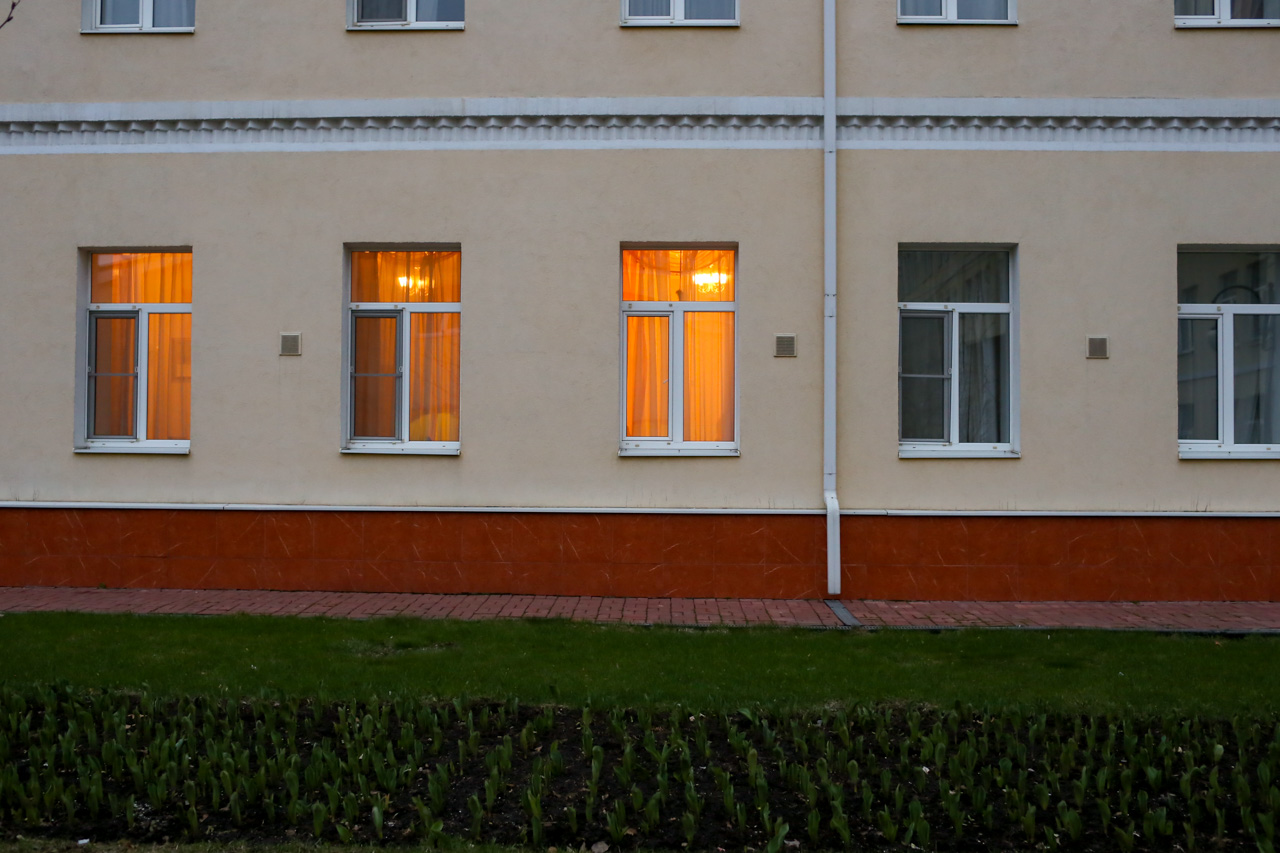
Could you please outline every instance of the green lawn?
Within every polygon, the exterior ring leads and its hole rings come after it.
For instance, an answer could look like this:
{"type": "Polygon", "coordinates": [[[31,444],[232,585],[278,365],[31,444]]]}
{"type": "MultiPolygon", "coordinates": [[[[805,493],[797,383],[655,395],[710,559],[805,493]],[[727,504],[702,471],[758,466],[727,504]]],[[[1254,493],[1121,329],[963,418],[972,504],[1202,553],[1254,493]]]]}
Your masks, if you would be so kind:
{"type": "Polygon", "coordinates": [[[149,688],[153,693],[239,696],[270,692],[327,699],[367,698],[388,693],[451,698],[520,698],[523,702],[616,705],[681,704],[713,711],[755,704],[776,709],[888,701],[923,702],[946,706],[958,700],[980,706],[1026,704],[1065,710],[1173,712],[1220,716],[1270,713],[1280,706],[1280,637],[1228,639],[1199,636],[1080,631],[855,632],[766,629],[693,630],[609,626],[558,621],[451,622],[390,619],[363,621],[261,617],[106,616],[89,614],[9,614],[0,619],[0,682],[15,686],[60,680],[91,688],[149,688]]]}

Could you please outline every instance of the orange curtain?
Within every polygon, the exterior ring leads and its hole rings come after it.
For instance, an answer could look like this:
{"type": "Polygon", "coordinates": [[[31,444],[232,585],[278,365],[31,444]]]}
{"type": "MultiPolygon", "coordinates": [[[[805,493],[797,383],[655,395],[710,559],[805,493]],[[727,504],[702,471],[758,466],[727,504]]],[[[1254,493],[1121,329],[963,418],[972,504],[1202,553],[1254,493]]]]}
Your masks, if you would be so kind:
{"type": "Polygon", "coordinates": [[[353,436],[359,438],[396,438],[398,431],[396,422],[398,377],[397,360],[398,322],[396,317],[374,316],[357,316],[354,320],[353,421],[353,436]]]}
{"type": "Polygon", "coordinates": [[[91,437],[132,437],[135,433],[136,357],[136,317],[107,317],[99,316],[94,318],[92,363],[93,407],[91,422],[91,437]]]}
{"type": "Polygon", "coordinates": [[[665,437],[670,435],[669,357],[670,318],[666,316],[627,316],[627,344],[626,435],[630,437],[665,437]]]}
{"type": "Polygon", "coordinates": [[[191,314],[178,314],[152,314],[149,318],[148,351],[148,417],[147,438],[155,440],[190,440],[191,362],[191,314]]]}
{"type": "Polygon", "coordinates": [[[456,251],[418,251],[406,252],[384,251],[352,252],[352,302],[362,303],[460,302],[461,253],[456,251]]]}
{"type": "Polygon", "coordinates": [[[95,254],[92,258],[91,303],[190,303],[192,299],[192,253],[123,253],[119,254],[95,254]]]}
{"type": "Polygon", "coordinates": [[[679,301],[716,302],[729,302],[735,299],[735,252],[731,249],[691,249],[687,250],[624,250],[623,255],[623,302],[648,301],[671,302],[679,301]]]}
{"type": "Polygon", "coordinates": [[[409,380],[411,389],[409,441],[459,441],[459,414],[460,314],[451,313],[415,313],[411,315],[409,380]]]}
{"type": "Polygon", "coordinates": [[[734,314],[730,312],[689,312],[685,314],[684,415],[684,440],[689,441],[729,442],[734,440],[735,429],[734,392],[734,314]]]}

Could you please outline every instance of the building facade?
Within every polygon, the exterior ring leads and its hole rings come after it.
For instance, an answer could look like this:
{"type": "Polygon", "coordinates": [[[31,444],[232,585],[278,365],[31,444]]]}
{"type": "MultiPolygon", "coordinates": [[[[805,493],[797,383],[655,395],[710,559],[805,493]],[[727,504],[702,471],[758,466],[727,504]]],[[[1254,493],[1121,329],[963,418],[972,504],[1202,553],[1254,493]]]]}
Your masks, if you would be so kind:
{"type": "Polygon", "coordinates": [[[599,0],[83,0],[24,4],[0,35],[0,365],[0,584],[713,596],[1023,599],[1277,599],[1280,583],[1280,10],[1274,0],[599,0]]]}

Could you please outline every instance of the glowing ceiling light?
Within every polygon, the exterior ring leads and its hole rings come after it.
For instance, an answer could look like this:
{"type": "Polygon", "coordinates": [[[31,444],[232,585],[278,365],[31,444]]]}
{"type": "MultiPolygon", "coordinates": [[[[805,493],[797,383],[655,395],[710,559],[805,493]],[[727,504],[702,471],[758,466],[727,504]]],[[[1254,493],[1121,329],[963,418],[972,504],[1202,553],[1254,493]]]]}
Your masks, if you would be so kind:
{"type": "Polygon", "coordinates": [[[710,293],[729,283],[730,277],[727,273],[700,273],[693,276],[693,280],[699,291],[703,293],[710,293]]]}

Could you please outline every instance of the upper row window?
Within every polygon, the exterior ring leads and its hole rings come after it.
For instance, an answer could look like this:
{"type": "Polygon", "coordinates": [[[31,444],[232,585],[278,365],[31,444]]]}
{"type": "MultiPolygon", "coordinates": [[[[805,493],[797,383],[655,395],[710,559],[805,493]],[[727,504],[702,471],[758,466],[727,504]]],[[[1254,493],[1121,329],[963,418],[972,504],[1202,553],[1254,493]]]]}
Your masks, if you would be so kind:
{"type": "Polygon", "coordinates": [[[352,28],[397,29],[463,29],[465,19],[465,0],[349,0],[350,13],[349,24],[352,28]]]}
{"type": "Polygon", "coordinates": [[[1280,0],[1175,0],[1176,25],[1181,27],[1234,26],[1238,27],[1257,26],[1280,26],[1280,0]]]}
{"type": "Polygon", "coordinates": [[[899,0],[899,23],[963,23],[1008,24],[1016,23],[1016,0],[899,0]]]}
{"type": "Polygon", "coordinates": [[[624,25],[643,26],[681,25],[690,26],[735,26],[739,24],[737,0],[622,0],[622,21],[624,25]]]}
{"type": "Polygon", "coordinates": [[[91,31],[118,32],[191,32],[195,25],[195,0],[84,0],[82,7],[83,30],[91,31]]]}

